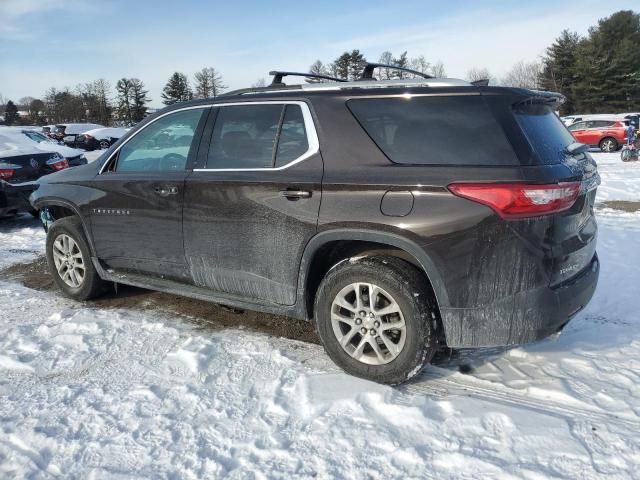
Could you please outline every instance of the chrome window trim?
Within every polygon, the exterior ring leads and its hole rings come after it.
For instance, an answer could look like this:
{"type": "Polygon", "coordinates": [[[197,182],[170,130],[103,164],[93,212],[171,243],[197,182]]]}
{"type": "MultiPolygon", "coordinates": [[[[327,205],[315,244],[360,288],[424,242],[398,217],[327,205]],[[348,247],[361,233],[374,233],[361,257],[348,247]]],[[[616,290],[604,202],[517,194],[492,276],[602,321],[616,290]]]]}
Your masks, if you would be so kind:
{"type": "Polygon", "coordinates": [[[300,106],[302,113],[309,147],[305,153],[285,165],[278,167],[246,168],[203,168],[193,169],[193,172],[249,172],[272,171],[280,171],[288,168],[303,161],[319,152],[319,141],[311,113],[309,107],[305,102],[299,101],[291,101],[283,100],[281,101],[272,101],[238,102],[218,103],[213,106],[261,105],[296,105],[300,106]]]}
{"type": "Polygon", "coordinates": [[[98,174],[102,174],[106,166],[110,164],[115,155],[117,155],[121,148],[137,135],[151,125],[162,118],[175,113],[188,110],[227,106],[248,105],[299,105],[302,111],[309,148],[305,153],[283,166],[270,168],[229,168],[215,169],[203,168],[193,169],[193,172],[224,172],[277,171],[284,170],[303,161],[319,152],[319,141],[309,106],[303,101],[275,100],[271,101],[228,102],[220,103],[213,103],[186,107],[173,110],[160,115],[135,132],[120,145],[117,148],[102,165],[98,174]]]}

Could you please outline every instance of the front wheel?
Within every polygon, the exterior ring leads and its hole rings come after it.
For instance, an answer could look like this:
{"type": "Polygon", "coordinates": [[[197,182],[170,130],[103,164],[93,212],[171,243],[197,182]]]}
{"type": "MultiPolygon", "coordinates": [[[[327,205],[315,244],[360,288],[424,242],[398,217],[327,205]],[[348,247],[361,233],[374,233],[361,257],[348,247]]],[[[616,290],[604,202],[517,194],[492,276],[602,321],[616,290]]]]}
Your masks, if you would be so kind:
{"type": "Polygon", "coordinates": [[[99,143],[100,150],[101,149],[108,149],[110,146],[110,144],[108,140],[101,140],[99,143]]]}
{"type": "Polygon", "coordinates": [[[99,277],[92,263],[89,247],[85,238],[80,220],[76,217],[65,217],[55,221],[48,230],[46,242],[46,254],[49,270],[55,282],[65,295],[73,299],[82,301],[94,298],[104,292],[108,284],[99,277]]]}
{"type": "Polygon", "coordinates": [[[326,352],[333,361],[347,373],[381,383],[398,384],[407,380],[419,372],[431,359],[436,350],[436,334],[437,328],[435,311],[430,307],[429,294],[424,278],[416,268],[408,263],[393,257],[366,257],[355,261],[345,261],[332,268],[321,283],[316,298],[314,312],[316,326],[326,352]]]}
{"type": "Polygon", "coordinates": [[[601,151],[609,153],[614,152],[618,149],[619,145],[615,138],[608,137],[603,139],[599,142],[599,147],[601,151]]]}

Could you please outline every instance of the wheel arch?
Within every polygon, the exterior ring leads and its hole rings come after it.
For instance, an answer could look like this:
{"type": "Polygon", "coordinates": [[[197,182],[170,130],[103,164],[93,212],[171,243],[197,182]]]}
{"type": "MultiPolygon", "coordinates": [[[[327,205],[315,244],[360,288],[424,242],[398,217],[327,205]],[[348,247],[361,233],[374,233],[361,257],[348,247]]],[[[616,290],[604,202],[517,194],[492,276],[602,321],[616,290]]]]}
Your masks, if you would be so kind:
{"type": "Polygon", "coordinates": [[[53,197],[43,197],[32,200],[32,205],[37,211],[47,208],[51,209],[54,220],[70,216],[74,216],[78,217],[82,225],[83,231],[91,252],[91,256],[95,256],[95,250],[91,233],[90,226],[87,220],[76,205],[64,199],[53,197]]]}
{"type": "Polygon", "coordinates": [[[298,283],[298,306],[306,319],[313,319],[313,304],[319,283],[329,269],[338,263],[352,257],[361,255],[382,254],[395,256],[409,262],[418,268],[425,277],[433,292],[435,302],[438,309],[449,305],[448,296],[442,280],[434,263],[428,254],[417,244],[408,238],[392,232],[383,232],[361,229],[350,228],[326,231],[319,233],[310,240],[305,248],[301,262],[298,283]]]}

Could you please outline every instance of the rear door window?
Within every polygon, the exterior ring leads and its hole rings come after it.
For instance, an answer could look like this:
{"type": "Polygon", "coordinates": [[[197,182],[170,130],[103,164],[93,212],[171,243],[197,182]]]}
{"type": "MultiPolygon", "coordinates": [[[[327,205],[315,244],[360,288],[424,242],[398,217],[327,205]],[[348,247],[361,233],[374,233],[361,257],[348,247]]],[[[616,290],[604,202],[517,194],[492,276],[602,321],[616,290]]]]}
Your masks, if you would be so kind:
{"type": "Polygon", "coordinates": [[[301,106],[294,104],[248,104],[217,107],[218,111],[209,148],[206,168],[211,169],[259,169],[285,166],[306,153],[309,148],[309,143],[301,106]]]}
{"type": "MultiPolygon", "coordinates": [[[[550,106],[542,104],[527,104],[514,107],[514,114],[519,124],[531,146],[543,164],[557,164],[563,161],[567,155],[566,151],[567,147],[576,141],[572,135],[555,113],[550,106]]],[[[577,129],[585,128],[584,124],[583,126],[577,129]]]]}
{"type": "Polygon", "coordinates": [[[518,165],[517,159],[503,131],[480,95],[466,96],[422,96],[393,98],[353,99],[347,102],[348,107],[360,124],[372,139],[391,161],[401,164],[495,166],[518,165]]]}

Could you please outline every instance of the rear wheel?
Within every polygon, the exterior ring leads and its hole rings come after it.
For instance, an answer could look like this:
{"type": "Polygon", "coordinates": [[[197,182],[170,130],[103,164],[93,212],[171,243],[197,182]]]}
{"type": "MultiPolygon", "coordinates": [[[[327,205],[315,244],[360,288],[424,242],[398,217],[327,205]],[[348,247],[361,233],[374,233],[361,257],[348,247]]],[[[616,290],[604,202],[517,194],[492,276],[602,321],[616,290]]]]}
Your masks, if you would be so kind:
{"type": "Polygon", "coordinates": [[[609,153],[614,152],[618,149],[619,145],[616,139],[611,137],[606,137],[599,142],[599,147],[601,151],[609,153]]]}
{"type": "Polygon", "coordinates": [[[73,299],[82,301],[97,297],[105,291],[108,284],[99,277],[92,263],[89,247],[85,238],[80,220],[76,217],[64,217],[54,222],[49,229],[47,234],[46,249],[47,263],[55,282],[65,295],[73,299]]]}
{"type": "Polygon", "coordinates": [[[408,263],[392,257],[368,257],[354,262],[346,261],[331,269],[319,287],[314,309],[316,326],[327,354],[335,363],[349,374],[386,384],[396,384],[406,381],[420,371],[423,366],[430,361],[436,349],[436,317],[429,305],[428,293],[424,278],[417,269],[408,263]]]}
{"type": "Polygon", "coordinates": [[[108,149],[110,146],[110,144],[108,140],[101,140],[99,143],[100,149],[108,149]]]}

